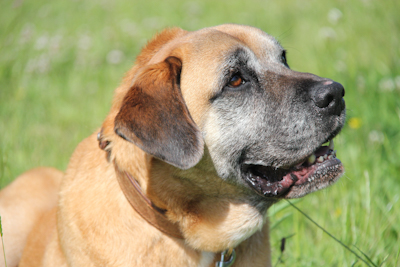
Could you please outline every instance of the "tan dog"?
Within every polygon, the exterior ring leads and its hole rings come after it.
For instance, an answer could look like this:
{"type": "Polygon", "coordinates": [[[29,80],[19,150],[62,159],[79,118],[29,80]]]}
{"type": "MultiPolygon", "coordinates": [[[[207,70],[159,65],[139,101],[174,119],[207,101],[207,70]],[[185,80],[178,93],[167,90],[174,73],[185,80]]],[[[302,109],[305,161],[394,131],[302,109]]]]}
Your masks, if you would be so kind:
{"type": "MultiPolygon", "coordinates": [[[[58,203],[53,197],[58,189],[45,186],[36,190],[48,196],[48,202],[41,204],[42,215],[29,235],[19,266],[216,266],[241,266],[271,266],[267,217],[267,209],[279,199],[299,197],[332,184],[344,173],[341,163],[335,156],[332,139],[341,129],[345,120],[344,89],[340,84],[311,74],[295,72],[288,67],[284,50],[274,38],[256,28],[236,25],[223,25],[192,32],[176,29],[166,30],[154,37],[142,51],[121,85],[116,91],[112,107],[101,129],[80,143],[72,156],[59,190],[58,203]],[[329,146],[321,146],[329,141],[329,146]]],[[[15,194],[25,194],[23,188],[35,184],[34,180],[26,179],[29,173],[13,182],[21,184],[12,189],[15,194]]],[[[19,205],[20,213],[32,208],[32,201],[19,205]]],[[[20,233],[20,250],[24,245],[27,230],[20,233]]],[[[4,229],[5,238],[8,232],[18,232],[14,229],[4,229]]],[[[19,256],[14,256],[13,265],[18,264],[19,256]]],[[[6,218],[11,213],[5,212],[1,217],[6,218]]],[[[18,220],[10,215],[9,221],[18,220]]]]}

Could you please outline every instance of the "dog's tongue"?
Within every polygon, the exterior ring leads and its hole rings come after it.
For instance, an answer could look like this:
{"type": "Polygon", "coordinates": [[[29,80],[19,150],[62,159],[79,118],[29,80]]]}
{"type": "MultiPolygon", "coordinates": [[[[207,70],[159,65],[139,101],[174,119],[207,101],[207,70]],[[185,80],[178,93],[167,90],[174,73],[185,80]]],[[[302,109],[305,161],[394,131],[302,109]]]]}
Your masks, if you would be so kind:
{"type": "Polygon", "coordinates": [[[254,164],[251,168],[252,170],[247,180],[251,185],[259,191],[263,193],[264,196],[277,196],[282,194],[290,188],[298,179],[295,175],[291,175],[290,170],[276,169],[259,165],[254,167],[254,164]]]}

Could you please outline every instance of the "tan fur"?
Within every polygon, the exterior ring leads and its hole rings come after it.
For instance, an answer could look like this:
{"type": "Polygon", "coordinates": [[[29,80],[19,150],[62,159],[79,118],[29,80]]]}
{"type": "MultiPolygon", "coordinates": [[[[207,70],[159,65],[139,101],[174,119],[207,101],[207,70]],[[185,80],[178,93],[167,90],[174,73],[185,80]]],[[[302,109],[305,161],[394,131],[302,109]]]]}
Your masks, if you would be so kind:
{"type": "MultiPolygon", "coordinates": [[[[7,266],[12,267],[17,265],[20,258],[28,236],[34,225],[41,217],[44,213],[52,209],[57,205],[58,193],[62,175],[62,172],[52,168],[37,168],[29,171],[19,176],[9,185],[0,192],[0,213],[2,220],[2,225],[5,249],[7,256],[7,266]]],[[[3,253],[0,253],[0,266],[4,266],[4,262],[3,253]]]]}
{"type": "MultiPolygon", "coordinates": [[[[101,140],[105,142],[105,152],[99,148],[96,136],[100,129],[79,144],[72,156],[63,180],[57,209],[52,210],[56,200],[56,185],[42,184],[34,191],[41,197],[46,196],[47,205],[43,203],[37,205],[41,210],[33,210],[29,218],[19,219],[9,211],[0,213],[6,225],[15,223],[24,220],[21,226],[11,228],[15,237],[25,239],[34,222],[43,214],[42,220],[38,221],[30,235],[19,266],[164,266],[167,261],[169,266],[214,266],[220,252],[230,247],[236,247],[237,260],[234,266],[271,266],[267,214],[261,214],[247,199],[248,193],[218,177],[206,147],[200,162],[187,170],[181,170],[146,153],[131,142],[123,139],[114,132],[115,121],[133,85],[138,85],[138,80],[150,68],[164,68],[162,62],[169,56],[180,58],[185,64],[182,70],[181,93],[191,117],[200,130],[219,131],[205,119],[213,117],[209,99],[214,93],[217,81],[216,70],[221,60],[217,51],[227,50],[244,42],[260,53],[266,48],[259,47],[251,40],[257,38],[259,30],[229,25],[189,33],[178,29],[167,30],[156,36],[142,51],[135,65],[127,74],[121,85],[116,89],[111,109],[101,128],[101,140]],[[137,179],[146,195],[159,207],[167,210],[167,218],[179,224],[185,240],[174,239],[164,234],[149,224],[134,211],[126,199],[117,181],[113,162],[122,170],[130,173],[137,179]],[[199,42],[205,35],[207,42],[199,42]],[[231,37],[230,32],[235,32],[236,38],[231,37]],[[202,75],[190,75],[199,71],[202,75]]],[[[15,186],[13,194],[21,198],[19,206],[26,211],[31,209],[33,180],[38,178],[37,171],[31,171],[18,179],[0,194],[4,195],[15,186]]],[[[6,243],[6,247],[18,252],[26,241],[22,239],[16,246],[6,243]]],[[[16,265],[19,255],[8,252],[9,256],[16,265]]],[[[2,201],[11,201],[17,197],[1,196],[2,201]]],[[[42,169],[39,175],[47,178],[48,169],[42,169]]],[[[59,180],[60,173],[53,173],[50,179],[59,180]]],[[[159,75],[160,82],[167,83],[167,76],[159,75]]],[[[13,210],[18,211],[14,203],[13,210]]],[[[5,225],[5,237],[8,229],[5,225]]]]}
{"type": "Polygon", "coordinates": [[[28,240],[23,255],[19,264],[21,266],[39,266],[42,264],[44,255],[47,247],[48,247],[54,235],[56,235],[56,208],[51,210],[44,213],[34,226],[28,237],[28,240]]]}

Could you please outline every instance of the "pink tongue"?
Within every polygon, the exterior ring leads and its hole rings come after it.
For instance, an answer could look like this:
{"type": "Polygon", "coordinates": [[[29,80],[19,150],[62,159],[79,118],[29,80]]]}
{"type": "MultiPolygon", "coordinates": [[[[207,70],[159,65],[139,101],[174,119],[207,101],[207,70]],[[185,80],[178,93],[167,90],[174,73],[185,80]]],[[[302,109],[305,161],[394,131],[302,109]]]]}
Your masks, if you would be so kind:
{"type": "Polygon", "coordinates": [[[299,180],[299,177],[293,173],[288,173],[290,174],[285,175],[280,183],[283,187],[287,189],[294,184],[299,180]]]}
{"type": "MultiPolygon", "coordinates": [[[[294,171],[287,175],[286,175],[281,183],[284,186],[291,186],[292,184],[296,184],[298,185],[303,183],[307,180],[310,173],[314,170],[315,170],[315,165],[311,165],[311,166],[301,168],[301,169],[294,171]]],[[[325,154],[316,154],[317,157],[325,154]]]]}

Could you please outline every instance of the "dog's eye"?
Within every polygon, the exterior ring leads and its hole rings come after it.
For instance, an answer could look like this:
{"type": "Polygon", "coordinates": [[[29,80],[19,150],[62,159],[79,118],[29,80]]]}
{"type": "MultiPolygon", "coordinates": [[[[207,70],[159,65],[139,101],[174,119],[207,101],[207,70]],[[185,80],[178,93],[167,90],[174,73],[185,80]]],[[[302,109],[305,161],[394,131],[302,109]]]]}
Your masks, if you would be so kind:
{"type": "Polygon", "coordinates": [[[286,50],[283,50],[281,56],[281,60],[284,65],[288,66],[286,56],[286,50]]]}
{"type": "Polygon", "coordinates": [[[241,85],[245,83],[244,79],[238,74],[236,74],[230,79],[229,84],[229,86],[233,88],[239,87],[241,85]]]}

